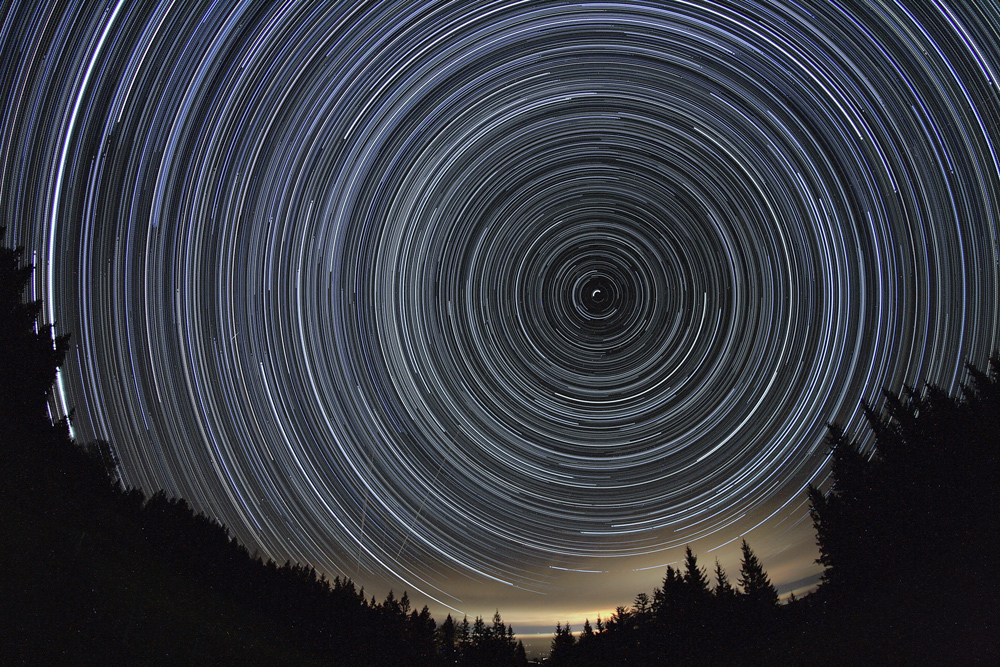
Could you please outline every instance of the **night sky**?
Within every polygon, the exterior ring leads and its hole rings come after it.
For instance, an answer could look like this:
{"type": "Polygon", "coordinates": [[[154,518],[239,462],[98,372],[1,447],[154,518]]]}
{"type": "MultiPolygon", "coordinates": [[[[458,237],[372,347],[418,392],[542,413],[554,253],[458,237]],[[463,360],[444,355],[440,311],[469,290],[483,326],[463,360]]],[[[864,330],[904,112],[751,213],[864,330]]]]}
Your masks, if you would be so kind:
{"type": "Polygon", "coordinates": [[[705,565],[737,570],[739,539],[746,536],[781,592],[809,587],[820,572],[804,488],[827,479],[826,422],[862,431],[861,402],[925,379],[955,391],[967,360],[982,364],[1000,339],[1000,10],[993,0],[633,2],[188,2],[50,2],[16,2],[1,11],[0,221],[36,266],[31,295],[44,301],[44,318],[74,342],[56,390],[56,417],[75,407],[74,435],[113,442],[125,484],[184,496],[266,557],[310,563],[330,576],[349,576],[381,600],[391,587],[434,612],[490,616],[497,607],[520,636],[603,613],[654,587],[689,543],[705,565]]]}

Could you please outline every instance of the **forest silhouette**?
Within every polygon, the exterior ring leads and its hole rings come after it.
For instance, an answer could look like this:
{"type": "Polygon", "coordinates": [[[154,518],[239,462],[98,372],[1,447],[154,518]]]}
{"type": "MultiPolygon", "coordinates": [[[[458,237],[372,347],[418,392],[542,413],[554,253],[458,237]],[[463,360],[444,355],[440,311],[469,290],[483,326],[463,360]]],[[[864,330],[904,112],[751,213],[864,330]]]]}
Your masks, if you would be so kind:
{"type": "MultiPolygon", "coordinates": [[[[215,520],[194,511],[186,500],[124,488],[117,478],[113,445],[102,441],[81,446],[70,438],[67,419],[52,423],[47,409],[54,379],[69,346],[68,336],[53,338],[51,326],[38,326],[41,303],[23,301],[32,268],[21,264],[21,250],[0,247],[0,565],[0,665],[316,665],[511,666],[528,664],[523,645],[497,611],[491,620],[447,617],[438,624],[426,608],[413,609],[407,595],[389,591],[381,602],[347,579],[328,579],[307,565],[272,562],[252,553],[215,520]]],[[[681,567],[669,566],[660,586],[575,633],[569,625],[557,624],[547,665],[827,665],[998,664],[998,587],[992,565],[1000,543],[1000,356],[993,355],[984,371],[971,365],[960,396],[950,396],[935,386],[908,387],[899,395],[885,394],[882,410],[864,405],[874,444],[864,447],[837,426],[831,426],[832,484],[826,489],[810,488],[809,496],[824,575],[816,591],[782,605],[762,563],[745,540],[735,584],[717,561],[710,575],[689,547],[681,567]]]]}

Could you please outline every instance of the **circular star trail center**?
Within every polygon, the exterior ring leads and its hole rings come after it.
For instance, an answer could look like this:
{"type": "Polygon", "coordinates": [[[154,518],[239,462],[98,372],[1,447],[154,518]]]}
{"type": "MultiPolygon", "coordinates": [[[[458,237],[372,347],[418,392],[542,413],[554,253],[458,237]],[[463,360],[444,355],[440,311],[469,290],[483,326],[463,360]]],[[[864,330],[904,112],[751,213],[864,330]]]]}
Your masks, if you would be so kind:
{"type": "Polygon", "coordinates": [[[35,253],[35,296],[76,345],[58,382],[59,410],[76,409],[77,436],[112,441],[125,483],[185,496],[268,557],[309,562],[328,572],[394,581],[456,606],[455,581],[506,583],[535,593],[555,590],[562,570],[624,572],[665,562],[683,544],[721,545],[753,530],[791,544],[812,544],[802,489],[825,478],[825,423],[861,424],[860,403],[921,379],[955,388],[965,361],[983,360],[998,340],[998,13],[994,3],[938,2],[526,2],[14,3],[0,29],[5,59],[0,189],[6,226],[35,253]]]}

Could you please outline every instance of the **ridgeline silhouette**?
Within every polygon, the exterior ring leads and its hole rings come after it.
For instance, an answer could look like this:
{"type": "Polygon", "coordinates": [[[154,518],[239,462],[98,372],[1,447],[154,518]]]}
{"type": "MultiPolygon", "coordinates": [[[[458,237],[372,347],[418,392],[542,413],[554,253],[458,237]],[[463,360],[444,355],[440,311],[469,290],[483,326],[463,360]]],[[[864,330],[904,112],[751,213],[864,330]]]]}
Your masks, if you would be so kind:
{"type": "MultiPolygon", "coordinates": [[[[252,554],[213,519],[194,512],[185,500],[123,488],[115,476],[117,461],[108,442],[80,446],[70,438],[66,419],[53,424],[47,411],[52,385],[69,345],[67,335],[53,339],[51,327],[36,325],[41,304],[22,301],[31,268],[20,266],[20,250],[0,248],[0,555],[0,665],[380,665],[513,667],[527,665],[523,646],[497,611],[491,621],[446,618],[439,626],[426,608],[413,610],[407,595],[370,599],[348,579],[328,580],[309,566],[269,561],[252,554]]],[[[744,540],[737,586],[717,561],[711,578],[688,547],[682,568],[668,567],[661,586],[592,626],[588,619],[578,637],[568,625],[557,624],[548,664],[583,666],[1000,664],[997,580],[990,568],[1000,544],[1000,357],[993,355],[985,372],[970,365],[961,396],[951,397],[932,385],[886,396],[883,413],[865,406],[875,446],[866,452],[837,426],[831,426],[832,487],[808,491],[825,576],[817,591],[782,605],[761,562],[744,540]]]]}

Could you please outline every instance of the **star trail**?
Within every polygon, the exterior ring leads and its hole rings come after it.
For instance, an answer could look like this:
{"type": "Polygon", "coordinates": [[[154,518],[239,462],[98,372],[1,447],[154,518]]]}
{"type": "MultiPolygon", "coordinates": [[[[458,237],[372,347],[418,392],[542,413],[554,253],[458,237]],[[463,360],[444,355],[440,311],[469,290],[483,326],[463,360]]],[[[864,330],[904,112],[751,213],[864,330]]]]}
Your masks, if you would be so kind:
{"type": "Polygon", "coordinates": [[[994,2],[905,1],[425,2],[180,2],[14,2],[2,17],[0,216],[37,265],[32,290],[58,332],[72,332],[74,346],[58,381],[54,414],[74,413],[75,436],[112,442],[125,484],[184,496],[266,557],[304,562],[384,591],[409,589],[444,607],[476,613],[551,605],[561,613],[627,604],[636,590],[650,589],[687,543],[709,560],[747,535],[779,586],[819,571],[804,487],[826,479],[826,424],[834,420],[860,431],[862,402],[922,379],[956,389],[966,361],[983,362],[1000,340],[1000,156],[1000,11],[994,2]]]}

